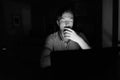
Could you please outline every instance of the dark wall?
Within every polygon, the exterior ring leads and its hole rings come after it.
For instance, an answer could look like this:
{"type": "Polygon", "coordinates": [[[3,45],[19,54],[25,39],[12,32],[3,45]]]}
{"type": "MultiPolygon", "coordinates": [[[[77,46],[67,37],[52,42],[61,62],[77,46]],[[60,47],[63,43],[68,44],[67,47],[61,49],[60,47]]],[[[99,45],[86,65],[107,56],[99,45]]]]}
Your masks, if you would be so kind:
{"type": "MultiPolygon", "coordinates": [[[[4,47],[6,47],[8,51],[9,52],[11,53],[6,53],[11,56],[14,56],[19,53],[14,53],[14,52],[18,47],[19,45],[19,47],[23,45],[24,43],[24,41],[28,35],[26,37],[26,33],[29,33],[25,30],[27,26],[29,29],[29,26],[30,24],[27,23],[25,24],[25,20],[23,19],[27,19],[26,18],[25,14],[26,16],[25,9],[27,12],[27,7],[29,11],[29,5],[24,3],[20,3],[15,1],[3,0],[5,1],[2,1],[3,12],[3,16],[4,30],[4,37],[3,35],[4,39],[3,38],[4,47]],[[27,25],[26,24],[27,24],[29,25],[27,25]]],[[[29,13],[31,14],[30,11],[29,13]]]]}
{"type": "Polygon", "coordinates": [[[3,37],[4,33],[3,35],[4,31],[4,27],[3,14],[3,6],[1,1],[0,4],[1,2],[0,7],[1,13],[0,14],[0,18],[1,16],[0,21],[0,43],[2,44],[3,39],[4,35],[3,37]]]}

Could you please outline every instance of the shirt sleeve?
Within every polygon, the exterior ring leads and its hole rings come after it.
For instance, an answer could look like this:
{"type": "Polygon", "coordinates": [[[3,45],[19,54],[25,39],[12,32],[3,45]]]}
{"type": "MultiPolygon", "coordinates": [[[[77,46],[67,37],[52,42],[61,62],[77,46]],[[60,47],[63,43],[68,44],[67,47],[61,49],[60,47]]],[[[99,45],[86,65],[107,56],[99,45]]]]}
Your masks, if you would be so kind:
{"type": "Polygon", "coordinates": [[[53,50],[53,42],[54,42],[51,34],[50,36],[48,36],[45,42],[45,46],[43,46],[51,51],[53,50]]]}

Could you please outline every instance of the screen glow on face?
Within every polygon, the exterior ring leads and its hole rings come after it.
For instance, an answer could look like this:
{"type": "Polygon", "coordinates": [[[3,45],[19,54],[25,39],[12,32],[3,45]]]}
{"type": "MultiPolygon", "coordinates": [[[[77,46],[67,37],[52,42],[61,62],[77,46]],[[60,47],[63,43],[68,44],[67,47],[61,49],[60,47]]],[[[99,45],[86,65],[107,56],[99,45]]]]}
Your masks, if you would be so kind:
{"type": "Polygon", "coordinates": [[[60,28],[63,30],[65,26],[70,26],[72,29],[73,23],[73,15],[70,13],[64,13],[61,18],[60,21],[60,28]]]}

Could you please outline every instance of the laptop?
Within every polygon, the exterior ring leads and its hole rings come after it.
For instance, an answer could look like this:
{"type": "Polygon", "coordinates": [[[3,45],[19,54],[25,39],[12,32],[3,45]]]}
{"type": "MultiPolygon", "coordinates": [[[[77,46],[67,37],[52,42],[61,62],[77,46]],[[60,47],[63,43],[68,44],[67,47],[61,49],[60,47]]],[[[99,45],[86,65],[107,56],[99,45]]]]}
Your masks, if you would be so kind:
{"type": "Polygon", "coordinates": [[[90,49],[92,50],[77,50],[61,51],[56,51],[51,53],[51,58],[52,68],[54,72],[54,76],[60,79],[75,79],[75,78],[77,79],[86,80],[87,76],[94,76],[92,75],[97,76],[104,75],[104,71],[106,70],[105,65],[106,67],[106,63],[110,63],[107,61],[111,61],[111,57],[110,56],[112,52],[111,49],[102,49],[94,50],[90,49]]]}

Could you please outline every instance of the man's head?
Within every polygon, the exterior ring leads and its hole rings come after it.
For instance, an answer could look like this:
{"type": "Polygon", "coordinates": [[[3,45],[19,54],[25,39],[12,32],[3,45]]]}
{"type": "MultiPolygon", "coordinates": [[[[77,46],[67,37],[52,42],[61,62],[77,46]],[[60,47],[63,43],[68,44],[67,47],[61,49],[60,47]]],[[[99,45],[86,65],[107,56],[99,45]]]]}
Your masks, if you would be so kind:
{"type": "Polygon", "coordinates": [[[64,11],[61,16],[58,17],[57,23],[59,26],[61,31],[65,30],[64,29],[64,28],[68,27],[72,28],[73,26],[74,19],[74,15],[73,15],[72,11],[68,10],[66,11],[64,11]]]}

